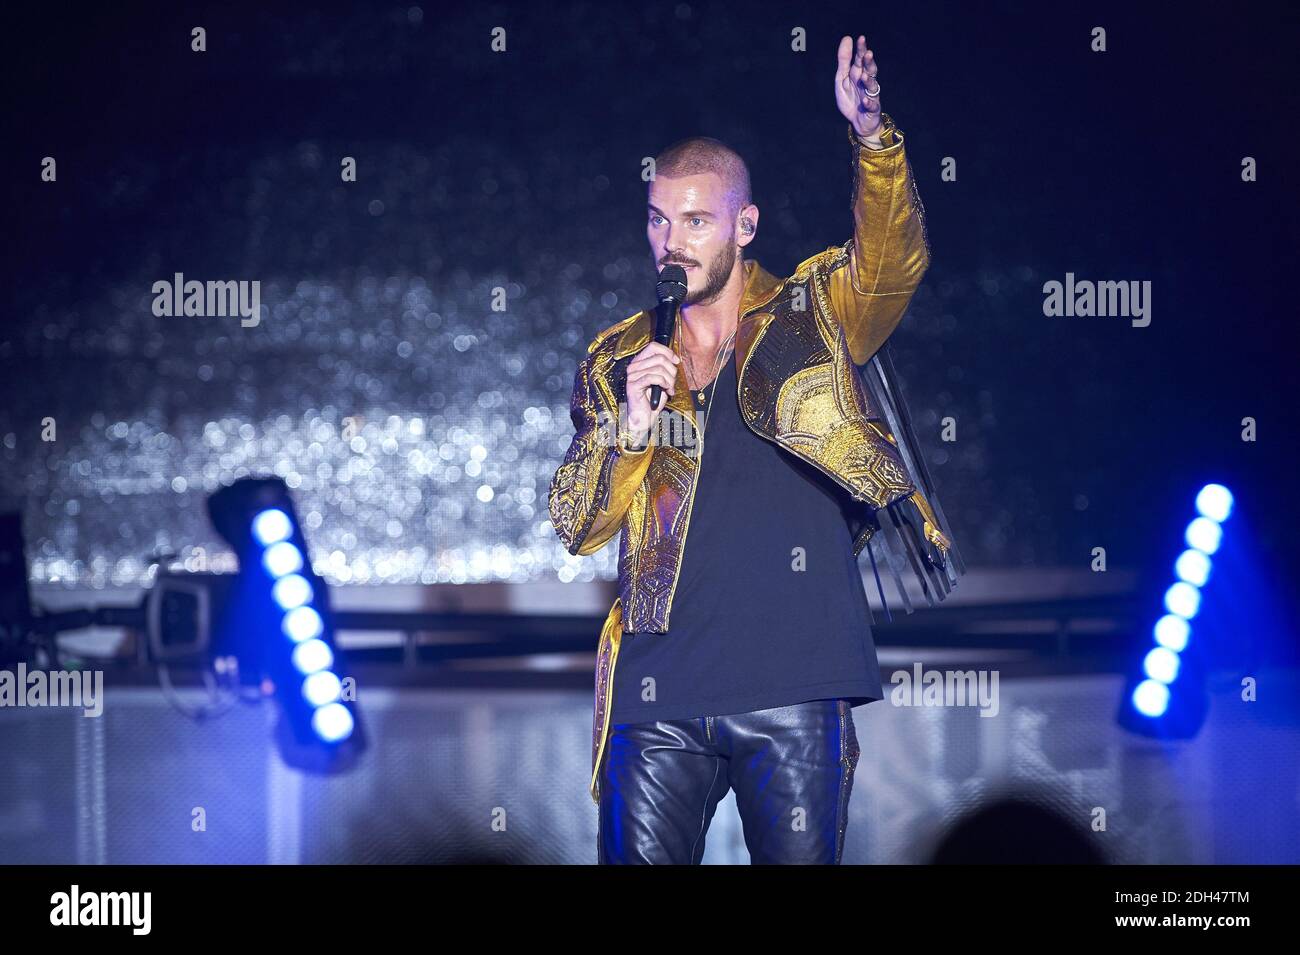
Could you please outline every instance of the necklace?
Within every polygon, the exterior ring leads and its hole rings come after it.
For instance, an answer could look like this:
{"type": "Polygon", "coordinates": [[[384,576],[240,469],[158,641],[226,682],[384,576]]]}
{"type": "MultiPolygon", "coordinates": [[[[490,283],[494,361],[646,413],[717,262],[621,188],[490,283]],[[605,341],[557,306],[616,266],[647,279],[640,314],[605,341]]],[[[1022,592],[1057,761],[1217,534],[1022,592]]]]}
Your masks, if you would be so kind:
{"type": "MultiPolygon", "coordinates": [[[[715,356],[715,361],[711,376],[707,384],[697,389],[695,383],[699,381],[689,354],[682,344],[681,326],[679,322],[675,328],[679,353],[685,356],[688,374],[688,387],[696,388],[698,400],[703,403],[707,401],[706,391],[715,384],[723,364],[732,351],[731,346],[736,333],[735,329],[720,346],[715,356]]],[[[709,401],[706,405],[704,412],[704,418],[700,425],[701,432],[707,424],[713,402],[709,401]]]]}

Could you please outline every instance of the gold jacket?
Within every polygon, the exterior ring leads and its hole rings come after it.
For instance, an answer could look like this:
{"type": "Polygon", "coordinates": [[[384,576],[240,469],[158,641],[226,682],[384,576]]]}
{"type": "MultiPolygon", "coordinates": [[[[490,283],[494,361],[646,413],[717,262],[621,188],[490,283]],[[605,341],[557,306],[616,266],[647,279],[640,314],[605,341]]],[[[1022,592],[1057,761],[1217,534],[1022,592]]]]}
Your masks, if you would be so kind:
{"type": "MultiPolygon", "coordinates": [[[[924,519],[924,537],[942,555],[950,544],[903,462],[896,440],[868,396],[856,367],[870,360],[898,324],[931,259],[923,209],[905,153],[902,135],[886,116],[881,150],[869,149],[848,126],[854,165],[853,238],[802,261],[789,278],[777,279],[756,261],[748,259],[734,350],[741,416],[756,434],[817,467],[845,489],[852,500],[853,555],[857,557],[876,529],[875,511],[910,496],[924,519]]],[[[618,560],[619,592],[602,629],[597,658],[590,794],[599,800],[598,772],[608,730],[612,678],[622,632],[667,632],[703,447],[683,364],[677,366],[677,385],[659,421],[674,417],[683,429],[681,442],[652,441],[639,451],[629,449],[616,423],[624,421],[626,365],[654,336],[654,310],[639,312],[597,333],[577,371],[570,407],[575,436],[550,485],[549,509],[552,524],[571,555],[591,555],[622,531],[618,560]]]]}

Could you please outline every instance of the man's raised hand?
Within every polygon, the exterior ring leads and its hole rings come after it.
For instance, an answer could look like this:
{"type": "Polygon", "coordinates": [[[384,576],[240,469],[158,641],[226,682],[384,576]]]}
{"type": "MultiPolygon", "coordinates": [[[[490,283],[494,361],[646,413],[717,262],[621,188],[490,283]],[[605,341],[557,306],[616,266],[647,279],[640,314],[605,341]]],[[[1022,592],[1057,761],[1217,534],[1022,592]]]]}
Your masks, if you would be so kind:
{"type": "Polygon", "coordinates": [[[851,36],[842,37],[837,51],[838,66],[835,78],[836,103],[841,113],[852,125],[856,134],[865,139],[874,139],[880,135],[883,124],[879,94],[880,88],[876,75],[878,68],[871,50],[867,49],[865,37],[860,35],[857,39],[857,48],[855,53],[851,36]]]}

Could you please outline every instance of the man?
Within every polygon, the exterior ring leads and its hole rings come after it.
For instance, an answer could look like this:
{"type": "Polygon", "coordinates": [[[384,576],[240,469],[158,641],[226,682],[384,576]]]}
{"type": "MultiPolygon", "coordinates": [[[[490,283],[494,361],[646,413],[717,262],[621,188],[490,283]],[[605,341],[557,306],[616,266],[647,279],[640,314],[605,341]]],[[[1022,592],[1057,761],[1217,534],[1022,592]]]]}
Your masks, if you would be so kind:
{"type": "Polygon", "coordinates": [[[577,372],[571,408],[576,434],[550,488],[551,523],[572,554],[592,554],[621,531],[618,597],[605,622],[598,650],[591,792],[599,807],[598,859],[603,863],[699,863],[713,810],[729,789],[734,790],[751,859],[757,863],[839,863],[859,749],[851,708],[884,696],[857,555],[882,528],[894,534],[928,594],[947,591],[950,541],[921,489],[928,482],[906,438],[887,368],[874,357],[899,321],[930,260],[923,215],[899,132],[881,109],[877,65],[862,36],[839,43],[836,104],[849,123],[855,165],[854,238],[806,260],[784,281],[741,254],[757,235],[759,217],[742,159],[715,139],[687,139],[658,156],[649,190],[647,234],[656,266],[682,265],[688,284],[671,349],[653,341],[653,312],[639,313],[597,334],[577,372]],[[857,369],[869,362],[884,370],[865,385],[857,369]],[[651,408],[653,386],[663,395],[651,408]]]}

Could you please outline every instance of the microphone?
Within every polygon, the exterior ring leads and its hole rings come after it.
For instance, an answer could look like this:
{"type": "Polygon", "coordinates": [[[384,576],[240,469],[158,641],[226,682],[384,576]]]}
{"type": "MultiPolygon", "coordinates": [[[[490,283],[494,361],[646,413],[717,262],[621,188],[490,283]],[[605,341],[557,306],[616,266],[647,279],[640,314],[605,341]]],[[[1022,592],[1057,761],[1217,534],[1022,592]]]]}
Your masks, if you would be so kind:
{"type": "MultiPolygon", "coordinates": [[[[656,287],[658,301],[655,311],[655,341],[668,347],[672,339],[678,315],[679,305],[687,294],[686,273],[682,266],[670,263],[661,270],[656,287]]],[[[662,387],[656,384],[651,386],[650,395],[650,404],[652,412],[658,406],[662,392],[662,387]]]]}

